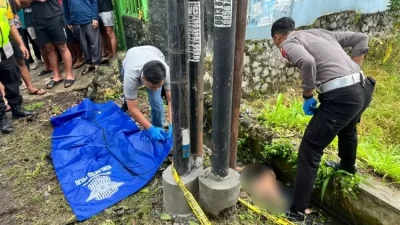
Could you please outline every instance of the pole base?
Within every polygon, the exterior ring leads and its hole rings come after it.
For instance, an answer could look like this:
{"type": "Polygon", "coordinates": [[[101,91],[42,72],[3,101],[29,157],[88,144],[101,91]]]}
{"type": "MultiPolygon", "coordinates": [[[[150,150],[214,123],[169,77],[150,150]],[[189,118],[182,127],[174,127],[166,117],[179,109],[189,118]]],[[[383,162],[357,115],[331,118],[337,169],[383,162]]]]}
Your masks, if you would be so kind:
{"type": "MultiPolygon", "coordinates": [[[[175,181],[172,175],[171,165],[164,170],[162,175],[163,195],[163,205],[165,209],[169,212],[176,214],[188,214],[192,212],[192,210],[188,204],[184,194],[175,181]]],[[[190,191],[196,200],[198,196],[198,178],[199,170],[192,170],[190,173],[180,177],[181,180],[189,191],[190,191]]]]}
{"type": "Polygon", "coordinates": [[[199,203],[204,211],[214,215],[218,215],[221,211],[237,204],[239,198],[240,190],[240,176],[238,172],[230,168],[228,177],[224,178],[218,178],[214,176],[211,172],[211,168],[206,168],[203,172],[199,177],[199,203]]]}

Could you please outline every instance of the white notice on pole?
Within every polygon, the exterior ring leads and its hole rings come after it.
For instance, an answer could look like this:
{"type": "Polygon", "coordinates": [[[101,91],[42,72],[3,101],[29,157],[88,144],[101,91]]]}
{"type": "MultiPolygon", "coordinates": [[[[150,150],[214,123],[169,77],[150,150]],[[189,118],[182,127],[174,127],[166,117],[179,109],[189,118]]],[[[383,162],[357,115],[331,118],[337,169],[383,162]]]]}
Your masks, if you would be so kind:
{"type": "Polygon", "coordinates": [[[189,61],[194,62],[200,62],[201,52],[201,18],[200,1],[189,1],[188,4],[188,35],[189,57],[189,61]]]}
{"type": "Polygon", "coordinates": [[[232,0],[214,0],[214,26],[217,27],[231,27],[232,23],[232,0]]]}

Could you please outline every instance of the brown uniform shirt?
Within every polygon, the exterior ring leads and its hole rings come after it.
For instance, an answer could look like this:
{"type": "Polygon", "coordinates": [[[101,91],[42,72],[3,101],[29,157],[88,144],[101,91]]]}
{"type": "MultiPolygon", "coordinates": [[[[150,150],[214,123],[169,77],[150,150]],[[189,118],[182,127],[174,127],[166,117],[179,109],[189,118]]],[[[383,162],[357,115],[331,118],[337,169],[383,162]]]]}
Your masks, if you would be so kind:
{"type": "Polygon", "coordinates": [[[321,84],[333,79],[360,72],[360,66],[352,60],[350,56],[342,49],[345,47],[352,47],[352,52],[351,56],[359,56],[368,53],[368,36],[362,33],[348,32],[332,32],[320,29],[310,29],[312,30],[296,31],[290,34],[287,39],[280,46],[287,59],[294,65],[299,68],[302,78],[302,88],[307,91],[316,88],[321,84]]]}

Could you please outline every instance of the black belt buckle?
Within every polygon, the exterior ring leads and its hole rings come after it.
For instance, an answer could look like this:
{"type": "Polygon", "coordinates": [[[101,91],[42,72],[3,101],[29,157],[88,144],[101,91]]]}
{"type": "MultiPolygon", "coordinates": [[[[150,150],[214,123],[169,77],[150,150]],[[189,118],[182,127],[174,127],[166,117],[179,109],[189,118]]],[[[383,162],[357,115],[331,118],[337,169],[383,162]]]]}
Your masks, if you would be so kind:
{"type": "Polygon", "coordinates": [[[365,88],[365,79],[362,73],[360,73],[360,82],[363,88],[364,86],[365,88]]]}

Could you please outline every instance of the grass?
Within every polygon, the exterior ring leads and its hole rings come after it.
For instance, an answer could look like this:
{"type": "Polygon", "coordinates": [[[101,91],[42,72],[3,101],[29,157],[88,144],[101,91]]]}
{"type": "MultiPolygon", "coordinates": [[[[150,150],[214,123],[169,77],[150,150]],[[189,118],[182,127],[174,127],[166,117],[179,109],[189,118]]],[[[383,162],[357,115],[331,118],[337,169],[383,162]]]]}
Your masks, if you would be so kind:
{"type": "MultiPolygon", "coordinates": [[[[358,160],[368,168],[389,182],[400,183],[400,116],[397,115],[400,110],[399,98],[400,94],[400,89],[398,85],[400,82],[400,77],[397,71],[400,71],[399,56],[392,56],[390,60],[388,54],[395,52],[400,50],[400,40],[399,43],[385,55],[384,64],[380,59],[378,63],[376,60],[365,61],[363,67],[364,73],[377,79],[377,84],[372,103],[363,116],[359,128],[359,137],[358,160]]],[[[291,95],[279,94],[277,97],[267,103],[261,111],[259,119],[274,130],[279,136],[283,136],[293,134],[298,134],[298,139],[304,130],[310,118],[303,113],[301,97],[291,95]]],[[[337,139],[328,147],[327,152],[331,154],[334,149],[337,149],[337,139]]]]}

